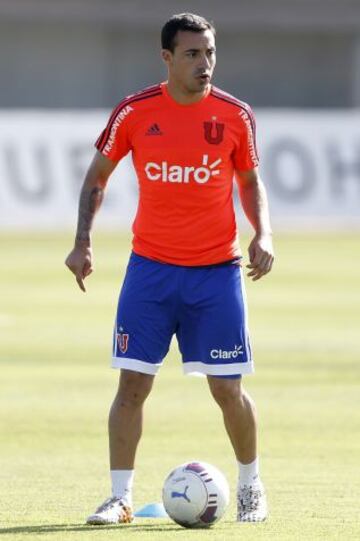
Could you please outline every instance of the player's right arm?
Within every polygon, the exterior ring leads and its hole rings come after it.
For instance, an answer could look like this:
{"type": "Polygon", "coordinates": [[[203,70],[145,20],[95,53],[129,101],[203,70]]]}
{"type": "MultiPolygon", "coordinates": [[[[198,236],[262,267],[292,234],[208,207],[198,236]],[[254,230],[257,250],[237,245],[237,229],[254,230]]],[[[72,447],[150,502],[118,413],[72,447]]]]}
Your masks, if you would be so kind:
{"type": "Polygon", "coordinates": [[[93,270],[93,257],[91,241],[91,232],[95,214],[99,209],[103,199],[104,193],[109,177],[116,166],[117,162],[111,160],[97,151],[87,172],[80,194],[77,230],[75,240],[74,247],[67,257],[65,263],[70,270],[75,276],[80,289],[85,292],[84,280],[93,270]]]}

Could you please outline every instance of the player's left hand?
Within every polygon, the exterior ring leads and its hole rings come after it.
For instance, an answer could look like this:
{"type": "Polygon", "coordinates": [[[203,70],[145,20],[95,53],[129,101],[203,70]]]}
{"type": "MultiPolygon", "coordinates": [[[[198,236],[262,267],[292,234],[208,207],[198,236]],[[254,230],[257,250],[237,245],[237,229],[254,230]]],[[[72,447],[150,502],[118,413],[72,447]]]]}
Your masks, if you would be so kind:
{"type": "Polygon", "coordinates": [[[248,250],[250,262],[246,267],[251,270],[247,274],[254,282],[266,274],[269,273],[272,267],[274,259],[274,253],[271,234],[266,234],[262,235],[256,235],[250,244],[248,250]]]}

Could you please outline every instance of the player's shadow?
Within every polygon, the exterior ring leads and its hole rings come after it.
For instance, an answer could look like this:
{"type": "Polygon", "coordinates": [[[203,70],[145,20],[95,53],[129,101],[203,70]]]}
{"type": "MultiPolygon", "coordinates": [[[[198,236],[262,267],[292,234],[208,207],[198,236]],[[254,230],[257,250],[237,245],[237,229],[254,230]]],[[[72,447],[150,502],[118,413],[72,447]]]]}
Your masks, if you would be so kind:
{"type": "Polygon", "coordinates": [[[19,527],[0,528],[0,534],[22,534],[20,533],[29,534],[40,534],[56,532],[66,532],[106,530],[121,529],[142,530],[155,531],[159,532],[164,531],[168,532],[173,530],[180,531],[187,531],[182,528],[173,524],[166,524],[135,523],[127,525],[107,525],[91,526],[84,524],[55,524],[23,526],[19,527]]]}

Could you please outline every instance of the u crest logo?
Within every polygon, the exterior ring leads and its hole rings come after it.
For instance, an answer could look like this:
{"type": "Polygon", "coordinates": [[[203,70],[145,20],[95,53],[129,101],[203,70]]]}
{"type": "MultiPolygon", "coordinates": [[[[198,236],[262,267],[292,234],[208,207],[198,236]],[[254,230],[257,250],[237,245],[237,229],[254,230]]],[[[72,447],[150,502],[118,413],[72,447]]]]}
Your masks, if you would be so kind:
{"type": "Polygon", "coordinates": [[[127,351],[128,347],[129,334],[126,334],[121,332],[117,334],[117,340],[118,346],[121,352],[124,353],[127,351]]]}
{"type": "Polygon", "coordinates": [[[204,122],[203,127],[204,125],[204,135],[207,142],[211,144],[218,144],[222,142],[223,138],[224,128],[224,124],[220,123],[218,123],[213,120],[214,121],[208,122],[204,122]]]}

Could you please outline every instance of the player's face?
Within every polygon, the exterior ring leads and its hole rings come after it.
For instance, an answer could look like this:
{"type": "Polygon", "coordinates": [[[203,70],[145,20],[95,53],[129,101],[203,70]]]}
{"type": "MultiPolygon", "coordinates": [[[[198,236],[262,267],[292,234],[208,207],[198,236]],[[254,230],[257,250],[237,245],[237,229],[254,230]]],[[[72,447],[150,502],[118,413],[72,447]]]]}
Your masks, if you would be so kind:
{"type": "Polygon", "coordinates": [[[215,39],[213,33],[209,30],[200,33],[188,31],[178,31],[175,38],[176,45],[173,53],[167,50],[163,50],[163,57],[168,66],[169,74],[169,79],[183,91],[187,93],[203,93],[210,82],[216,62],[216,58],[215,39]]]}

